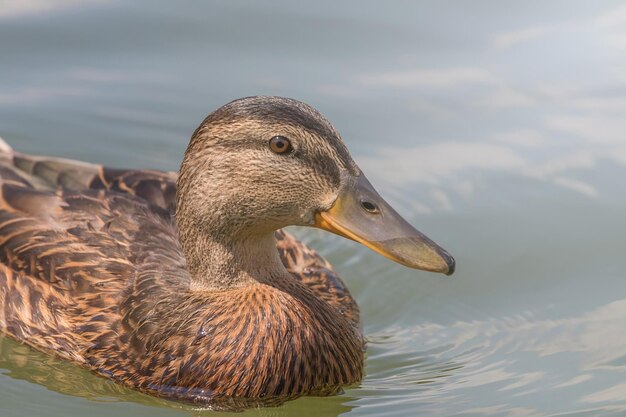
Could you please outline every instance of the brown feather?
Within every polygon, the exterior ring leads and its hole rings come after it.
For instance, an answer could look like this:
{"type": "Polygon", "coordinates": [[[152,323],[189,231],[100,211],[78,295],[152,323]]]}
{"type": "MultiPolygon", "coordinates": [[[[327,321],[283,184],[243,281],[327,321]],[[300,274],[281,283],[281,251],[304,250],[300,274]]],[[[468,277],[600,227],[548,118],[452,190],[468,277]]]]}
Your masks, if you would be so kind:
{"type": "Polygon", "coordinates": [[[35,348],[75,362],[120,383],[163,397],[227,406],[244,401],[275,403],[305,394],[332,394],[341,386],[357,382],[362,378],[363,356],[358,307],[346,287],[327,261],[283,230],[276,233],[277,247],[282,261],[293,276],[292,280],[210,292],[189,291],[190,279],[174,219],[177,174],[154,171],[118,170],[66,160],[15,154],[2,154],[0,161],[0,327],[11,336],[35,348]]]}

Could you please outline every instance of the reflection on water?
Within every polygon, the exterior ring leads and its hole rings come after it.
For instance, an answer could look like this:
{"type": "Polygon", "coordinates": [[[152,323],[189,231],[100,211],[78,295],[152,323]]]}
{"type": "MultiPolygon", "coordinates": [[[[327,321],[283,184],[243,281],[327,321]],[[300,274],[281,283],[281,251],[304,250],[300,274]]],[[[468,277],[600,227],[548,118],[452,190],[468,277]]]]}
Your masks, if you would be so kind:
{"type": "MultiPolygon", "coordinates": [[[[626,316],[626,282],[623,278],[626,194],[626,6],[619,2],[554,1],[546,3],[483,1],[468,5],[429,1],[386,3],[364,0],[319,4],[314,1],[253,3],[235,0],[179,4],[164,1],[30,0],[0,5],[0,135],[21,151],[57,155],[121,166],[176,170],[191,132],[208,112],[234,98],[254,94],[275,94],[296,97],[316,106],[334,122],[374,187],[405,217],[455,255],[459,268],[450,279],[404,269],[352,243],[318,231],[298,229],[294,232],[331,259],[359,301],[368,338],[367,376],[362,383],[333,398],[303,398],[276,408],[248,410],[243,415],[481,415],[485,416],[616,415],[626,414],[626,338],[621,328],[626,316]]],[[[5,338],[0,338],[0,414],[4,416],[129,415],[206,415],[212,413],[138,394],[5,338]]]]}
{"type": "MultiPolygon", "coordinates": [[[[180,408],[184,408],[184,406],[138,393],[106,379],[96,377],[88,371],[57,358],[36,351],[6,336],[0,335],[0,374],[13,379],[43,386],[59,394],[81,397],[99,403],[109,403],[121,401],[131,401],[145,405],[159,405],[180,408]]],[[[10,391],[11,385],[7,385],[10,391]]]]}
{"type": "MultiPolygon", "coordinates": [[[[532,314],[470,322],[460,321],[448,326],[430,323],[409,328],[389,329],[394,336],[370,345],[370,360],[392,359],[395,371],[381,369],[371,374],[363,389],[368,397],[379,395],[385,397],[396,391],[408,411],[412,408],[428,415],[435,413],[454,415],[468,413],[466,407],[481,397],[482,414],[518,413],[521,409],[528,415],[548,415],[561,411],[564,404],[577,404],[594,415],[601,411],[626,412],[626,385],[623,380],[626,369],[626,338],[623,334],[623,321],[626,314],[626,299],[608,304],[577,318],[536,320],[532,314]],[[418,351],[414,342],[418,337],[421,342],[418,351]]],[[[376,401],[369,401],[370,407],[385,407],[376,401]]]]}

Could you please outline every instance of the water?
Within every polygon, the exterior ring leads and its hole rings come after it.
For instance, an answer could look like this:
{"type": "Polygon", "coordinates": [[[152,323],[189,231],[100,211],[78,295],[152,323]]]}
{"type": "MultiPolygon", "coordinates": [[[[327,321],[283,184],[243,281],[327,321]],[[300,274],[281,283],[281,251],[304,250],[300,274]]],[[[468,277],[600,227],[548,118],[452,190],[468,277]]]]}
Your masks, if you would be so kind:
{"type": "MultiPolygon", "coordinates": [[[[243,415],[282,416],[374,415],[541,416],[623,415],[626,411],[626,287],[622,262],[626,232],[626,3],[617,1],[476,2],[272,2],[218,1],[208,2],[35,0],[18,2],[0,1],[0,135],[21,151],[63,156],[125,167],[176,169],[190,134],[208,112],[236,97],[258,94],[286,95],[311,103],[334,122],[369,179],[400,213],[456,256],[458,267],[452,278],[405,269],[349,241],[314,230],[295,230],[299,236],[326,255],[345,278],[362,308],[364,329],[369,340],[366,379],[335,398],[300,398],[281,407],[246,411],[243,415]]],[[[118,415],[123,416],[181,416],[207,413],[144,396],[4,338],[0,340],[0,416],[118,415]]]]}

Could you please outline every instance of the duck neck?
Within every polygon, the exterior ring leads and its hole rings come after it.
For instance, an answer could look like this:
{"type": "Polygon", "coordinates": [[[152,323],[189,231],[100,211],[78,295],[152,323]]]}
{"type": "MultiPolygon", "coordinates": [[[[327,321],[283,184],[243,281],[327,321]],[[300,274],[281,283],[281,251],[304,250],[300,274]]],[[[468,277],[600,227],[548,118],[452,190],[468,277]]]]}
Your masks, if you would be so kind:
{"type": "MultiPolygon", "coordinates": [[[[269,224],[272,217],[263,211],[263,195],[248,193],[237,193],[232,191],[233,185],[230,178],[216,172],[210,167],[217,162],[212,160],[204,161],[201,165],[195,158],[198,151],[195,147],[199,142],[192,140],[184,158],[177,184],[176,220],[179,238],[191,277],[191,289],[200,291],[205,290],[222,290],[250,285],[260,282],[273,282],[289,276],[280,259],[276,246],[274,231],[284,225],[280,223],[269,224]]],[[[245,189],[254,187],[247,183],[245,189]]]]}
{"type": "Polygon", "coordinates": [[[217,236],[197,231],[187,235],[181,241],[186,256],[188,267],[192,275],[191,290],[222,290],[251,285],[259,282],[268,283],[278,280],[289,275],[280,259],[276,246],[276,241],[273,232],[259,235],[251,234],[244,237],[223,235],[217,236]]]}

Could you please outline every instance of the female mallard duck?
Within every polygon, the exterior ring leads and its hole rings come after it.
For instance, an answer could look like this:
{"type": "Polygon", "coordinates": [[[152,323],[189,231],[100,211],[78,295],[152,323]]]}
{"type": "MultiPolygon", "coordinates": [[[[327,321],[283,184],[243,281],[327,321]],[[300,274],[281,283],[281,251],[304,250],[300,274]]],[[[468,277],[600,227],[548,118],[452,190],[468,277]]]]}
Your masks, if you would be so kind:
{"type": "Polygon", "coordinates": [[[279,228],[291,225],[316,226],[365,244],[383,255],[410,267],[452,274],[455,262],[445,251],[409,225],[377,194],[350,156],[338,133],[320,113],[302,102],[279,97],[252,97],[233,101],[209,115],[191,137],[179,174],[154,171],[115,170],[80,162],[22,155],[3,144],[0,149],[0,328],[20,341],[76,362],[115,381],[159,396],[208,403],[238,399],[278,401],[307,394],[329,394],[362,378],[364,341],[359,328],[358,307],[343,283],[325,260],[279,228]]]}

